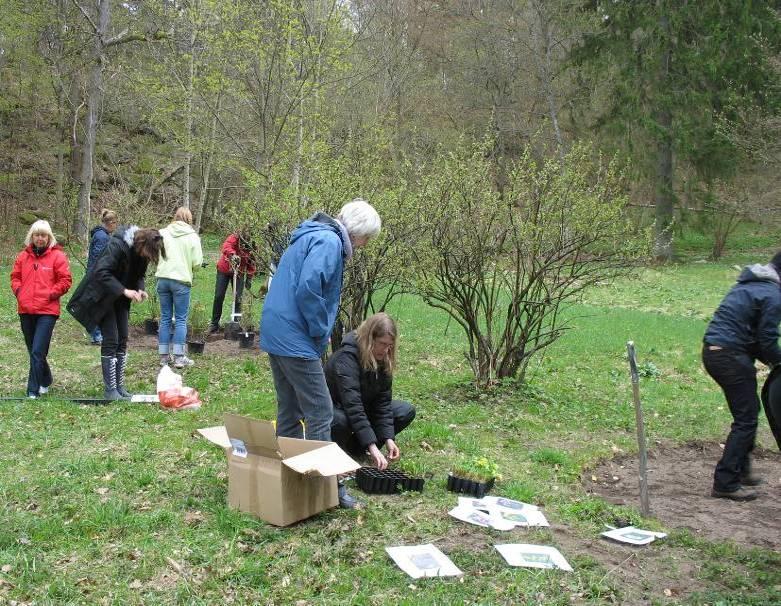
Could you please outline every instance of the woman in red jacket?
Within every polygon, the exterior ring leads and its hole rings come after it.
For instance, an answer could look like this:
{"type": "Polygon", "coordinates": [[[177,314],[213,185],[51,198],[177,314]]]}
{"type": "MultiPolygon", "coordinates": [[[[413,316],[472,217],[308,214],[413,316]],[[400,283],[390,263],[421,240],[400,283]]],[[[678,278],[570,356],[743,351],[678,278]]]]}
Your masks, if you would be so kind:
{"type": "Polygon", "coordinates": [[[219,323],[222,313],[222,309],[227,289],[233,279],[234,269],[236,272],[235,313],[240,313],[242,295],[245,284],[249,288],[256,269],[254,259],[256,248],[254,244],[246,234],[237,232],[229,235],[222,244],[220,257],[217,263],[217,273],[211,323],[208,330],[212,333],[219,331],[219,323]]]}
{"type": "Polygon", "coordinates": [[[18,303],[18,312],[30,360],[27,388],[27,396],[32,399],[48,392],[53,380],[47,357],[54,326],[60,314],[60,299],[71,287],[72,279],[67,258],[62,248],[58,245],[48,222],[44,220],[38,220],[32,224],[25,239],[25,247],[17,256],[11,275],[11,286],[18,303]]]}

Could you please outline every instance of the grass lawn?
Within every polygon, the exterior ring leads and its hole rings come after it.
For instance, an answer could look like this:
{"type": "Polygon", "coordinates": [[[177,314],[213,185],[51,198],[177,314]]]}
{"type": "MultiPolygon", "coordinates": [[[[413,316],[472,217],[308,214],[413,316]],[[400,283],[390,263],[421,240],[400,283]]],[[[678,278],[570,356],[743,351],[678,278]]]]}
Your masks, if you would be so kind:
{"type": "MultiPolygon", "coordinates": [[[[781,604],[781,556],[774,552],[709,541],[669,527],[669,539],[635,551],[641,564],[633,583],[623,582],[589,548],[605,524],[621,518],[659,530],[656,520],[642,520],[634,509],[614,507],[586,494],[580,483],[583,470],[614,454],[636,450],[633,409],[625,353],[625,341],[634,339],[643,376],[641,387],[649,441],[723,440],[730,420],[720,392],[700,367],[699,348],[708,317],[751,254],[743,252],[718,263],[702,262],[693,255],[687,263],[641,271],[631,278],[587,292],[584,301],[567,310],[574,328],[530,366],[526,385],[505,384],[485,393],[472,388],[462,336],[454,323],[412,297],[398,299],[388,310],[400,323],[401,347],[394,396],[414,402],[419,418],[398,438],[403,457],[418,462],[435,475],[423,492],[374,498],[354,492],[367,506],[359,511],[332,510],[283,530],[226,507],[227,478],[224,454],[193,433],[197,428],[219,424],[225,411],[273,419],[276,404],[267,359],[258,353],[210,357],[209,349],[185,375],[186,383],[200,390],[205,406],[198,412],[170,413],[149,405],[81,406],[57,399],[56,394],[98,395],[102,391],[98,349],[89,346],[83,331],[67,313],[58,322],[50,356],[55,382],[52,396],[39,401],[0,401],[0,603],[73,604],[550,604],[656,603],[781,604]],[[482,453],[498,462],[503,478],[492,493],[542,505],[552,529],[499,532],[466,525],[446,515],[456,498],[444,488],[447,471],[461,457],[482,453]],[[436,543],[465,573],[462,578],[412,581],[384,554],[386,545],[436,543]],[[559,545],[575,570],[571,573],[509,568],[491,545],[505,541],[559,545]],[[689,584],[688,591],[667,593],[672,582],[689,584]]],[[[0,393],[22,396],[28,361],[10,288],[0,289],[0,393]]],[[[156,352],[131,346],[129,385],[133,391],[153,393],[157,366],[156,352]]],[[[198,274],[194,298],[210,307],[214,278],[214,265],[198,274]]],[[[760,442],[770,448],[769,433],[763,419],[760,442]]],[[[0,271],[7,279],[10,269],[7,257],[0,271]]]]}

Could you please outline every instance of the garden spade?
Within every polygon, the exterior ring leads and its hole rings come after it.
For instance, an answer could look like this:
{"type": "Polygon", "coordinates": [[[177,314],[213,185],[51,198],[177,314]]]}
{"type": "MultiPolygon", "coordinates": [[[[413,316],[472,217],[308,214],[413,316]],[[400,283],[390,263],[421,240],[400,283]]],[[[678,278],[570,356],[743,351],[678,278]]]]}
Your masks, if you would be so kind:
{"type": "Polygon", "coordinates": [[[639,377],[635,351],[633,341],[627,341],[627,348],[630,370],[635,411],[639,452],[639,482],[641,511],[642,515],[646,517],[650,516],[650,506],[648,490],[647,465],[647,455],[643,413],[641,403],[639,391],[639,377]]]}

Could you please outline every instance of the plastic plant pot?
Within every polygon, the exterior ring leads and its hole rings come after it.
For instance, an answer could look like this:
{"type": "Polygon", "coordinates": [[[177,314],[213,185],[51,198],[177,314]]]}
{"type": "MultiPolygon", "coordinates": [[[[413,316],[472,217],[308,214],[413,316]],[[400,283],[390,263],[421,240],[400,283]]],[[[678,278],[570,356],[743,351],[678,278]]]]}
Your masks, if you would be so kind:
{"type": "Polygon", "coordinates": [[[467,494],[477,498],[481,498],[491,490],[495,483],[495,478],[482,482],[478,482],[470,479],[462,478],[449,473],[447,483],[447,489],[452,492],[467,494]]]}
{"type": "Polygon", "coordinates": [[[152,319],[144,319],[144,328],[145,334],[150,335],[157,335],[159,328],[159,324],[158,320],[152,319]]]}
{"type": "Polygon", "coordinates": [[[247,349],[252,348],[255,341],[255,332],[241,332],[239,335],[239,347],[247,349]]]}
{"type": "Polygon", "coordinates": [[[188,352],[194,354],[202,354],[204,350],[205,345],[205,341],[187,341],[188,348],[188,352]]]}
{"type": "Polygon", "coordinates": [[[359,489],[368,494],[395,494],[404,491],[422,491],[425,481],[423,478],[413,478],[402,472],[391,470],[380,470],[370,467],[362,467],[356,473],[356,483],[359,489]]]}

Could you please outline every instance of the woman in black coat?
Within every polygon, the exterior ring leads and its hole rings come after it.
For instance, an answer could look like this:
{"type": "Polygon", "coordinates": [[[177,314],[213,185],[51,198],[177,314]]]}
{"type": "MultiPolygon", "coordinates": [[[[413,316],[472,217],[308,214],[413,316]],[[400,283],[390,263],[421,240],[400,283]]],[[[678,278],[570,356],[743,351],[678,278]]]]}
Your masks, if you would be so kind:
{"type": "Polygon", "coordinates": [[[408,426],[415,417],[416,411],[410,403],[392,399],[392,375],[395,364],[397,330],[394,321],[385,313],[377,313],[365,320],[356,331],[348,333],[343,339],[341,347],[330,356],[325,366],[326,379],[334,406],[334,414],[331,428],[332,439],[350,454],[357,455],[368,452],[378,469],[386,469],[388,461],[400,458],[400,451],[395,441],[396,435],[408,426]],[[380,450],[384,445],[387,452],[387,460],[380,450]]]}
{"type": "Polygon", "coordinates": [[[133,225],[119,227],[111,237],[105,251],[97,261],[93,270],[86,274],[68,303],[67,310],[91,333],[98,326],[103,336],[101,347],[101,364],[105,391],[104,398],[109,401],[130,399],[131,395],[125,390],[124,379],[127,362],[127,347],[130,301],[140,302],[148,298],[143,284],[149,262],[157,263],[160,256],[166,258],[162,237],[157,229],[143,229],[133,225]]]}

